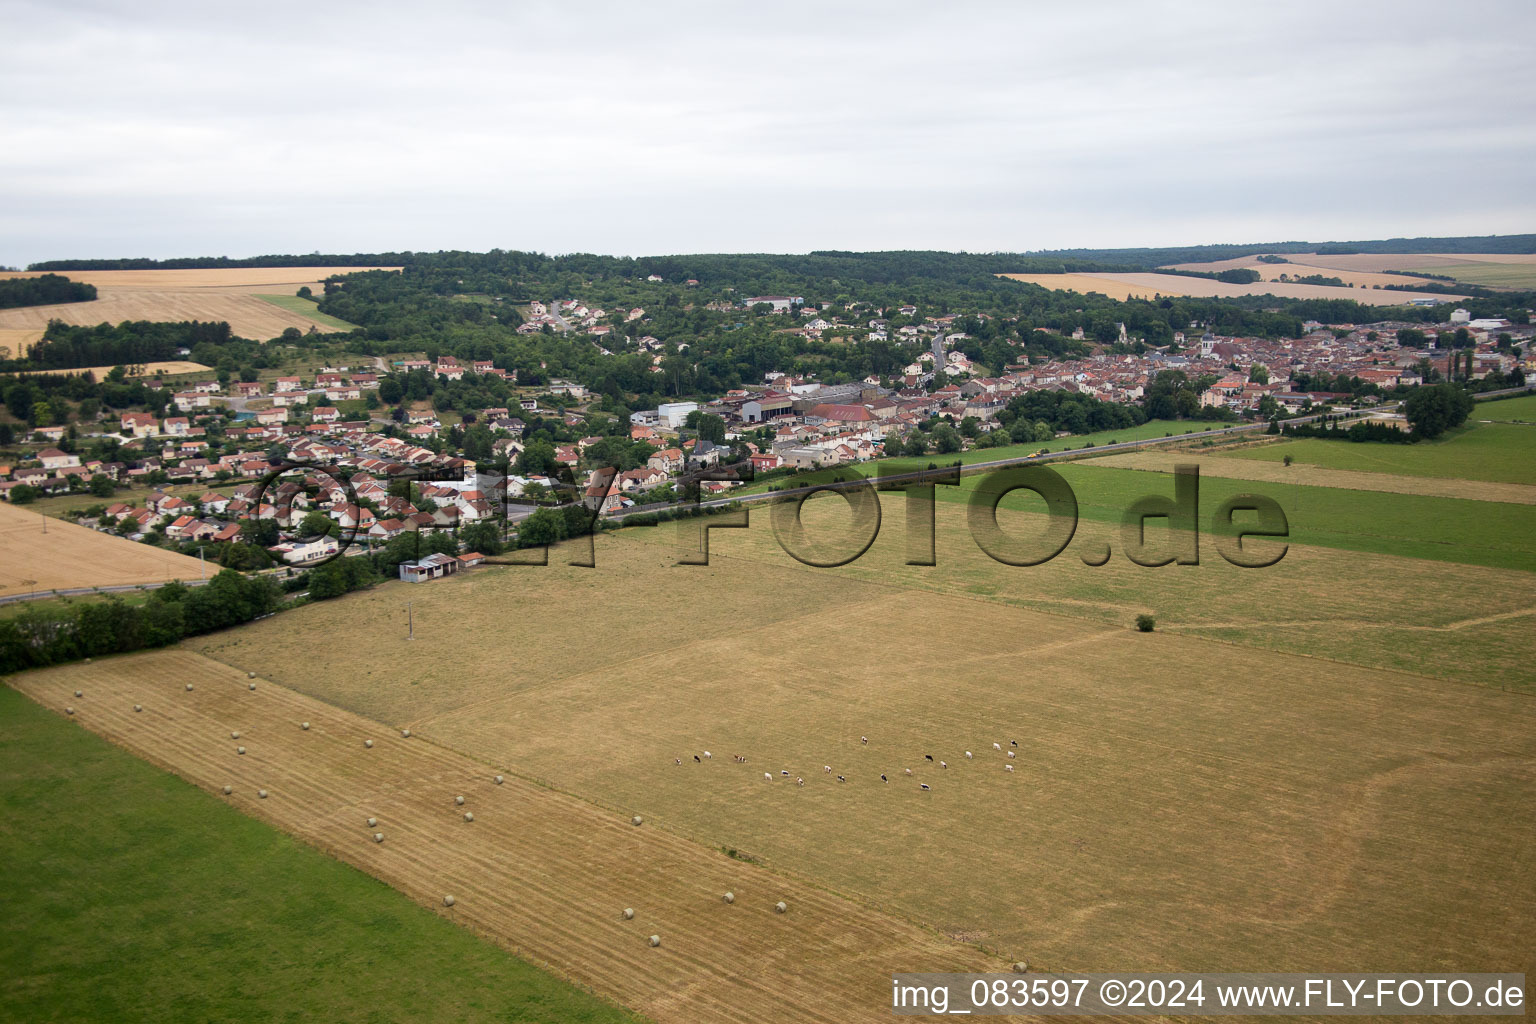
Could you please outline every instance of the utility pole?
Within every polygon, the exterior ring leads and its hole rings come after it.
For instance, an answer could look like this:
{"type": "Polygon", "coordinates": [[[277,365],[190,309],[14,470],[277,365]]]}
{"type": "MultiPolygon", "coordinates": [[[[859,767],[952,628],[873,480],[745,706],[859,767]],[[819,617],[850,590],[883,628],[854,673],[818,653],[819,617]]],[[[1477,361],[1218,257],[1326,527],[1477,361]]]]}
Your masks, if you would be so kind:
{"type": "Polygon", "coordinates": [[[414,640],[412,602],[408,601],[407,603],[408,619],[408,640],[414,640]]]}
{"type": "Polygon", "coordinates": [[[201,545],[199,548],[200,574],[200,580],[206,581],[206,576],[204,552],[205,548],[201,545]]]}

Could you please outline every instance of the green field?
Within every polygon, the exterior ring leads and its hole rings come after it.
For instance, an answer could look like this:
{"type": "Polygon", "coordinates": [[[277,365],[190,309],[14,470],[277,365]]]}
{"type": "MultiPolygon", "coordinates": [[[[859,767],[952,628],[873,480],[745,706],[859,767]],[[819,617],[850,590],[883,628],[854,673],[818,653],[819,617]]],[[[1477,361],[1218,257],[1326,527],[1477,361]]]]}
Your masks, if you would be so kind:
{"type": "Polygon", "coordinates": [[[1536,288],[1536,264],[1522,263],[1509,264],[1499,263],[1475,263],[1462,265],[1440,266],[1407,272],[1453,277],[1456,281],[1493,288],[1526,289],[1536,288]]]}
{"type": "Polygon", "coordinates": [[[319,311],[315,301],[294,295],[262,294],[257,297],[271,304],[292,312],[300,314],[323,325],[344,330],[352,330],[358,326],[319,311]]]}
{"type": "MultiPolygon", "coordinates": [[[[1536,485],[1536,429],[1528,425],[1508,423],[1472,424],[1442,438],[1407,445],[1305,438],[1227,453],[1232,457],[1277,462],[1289,455],[1298,463],[1342,470],[1536,485]]],[[[1497,408],[1506,402],[1474,410],[1474,419],[1487,410],[1498,415],[1518,415],[1514,411],[1497,408]]]]}
{"type": "Polygon", "coordinates": [[[0,1019],[16,1021],[199,1021],[300,1020],[353,1021],[628,1021],[637,1019],[483,942],[383,884],[247,816],[36,705],[10,688],[0,687],[0,859],[6,866],[0,892],[7,922],[0,932],[0,1019]]]}
{"type": "Polygon", "coordinates": [[[1498,422],[1515,422],[1536,423],[1536,395],[1521,395],[1521,396],[1482,403],[1477,406],[1470,417],[1472,421],[1487,420],[1498,422]]]}

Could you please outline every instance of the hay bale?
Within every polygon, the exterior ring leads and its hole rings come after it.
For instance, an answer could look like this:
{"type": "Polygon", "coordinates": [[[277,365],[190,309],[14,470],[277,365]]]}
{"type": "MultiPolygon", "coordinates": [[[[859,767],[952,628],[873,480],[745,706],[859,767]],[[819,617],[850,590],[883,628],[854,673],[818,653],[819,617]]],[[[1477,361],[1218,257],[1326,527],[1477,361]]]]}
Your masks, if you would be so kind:
{"type": "Polygon", "coordinates": [[[230,735],[231,735],[231,739],[239,739],[241,734],[237,731],[232,731],[230,735]]]}
{"type": "Polygon", "coordinates": [[[307,720],[301,723],[301,730],[306,731],[310,730],[310,724],[307,720]]]}
{"type": "Polygon", "coordinates": [[[626,920],[632,920],[635,914],[634,908],[625,908],[622,913],[623,918],[626,920]]]}
{"type": "Polygon", "coordinates": [[[248,684],[248,690],[253,691],[256,689],[256,684],[253,682],[248,684]]]}
{"type": "Polygon", "coordinates": [[[633,826],[639,826],[643,824],[643,818],[638,815],[634,815],[631,820],[633,826]]]}
{"type": "Polygon", "coordinates": [[[372,828],[377,825],[377,819],[373,817],[368,817],[366,820],[368,827],[372,828]]]}
{"type": "Polygon", "coordinates": [[[729,891],[724,893],[723,900],[726,904],[733,904],[735,899],[734,893],[729,891]]]}
{"type": "Polygon", "coordinates": [[[775,911],[778,913],[783,914],[787,912],[787,906],[785,902],[781,901],[775,904],[775,911]]]}
{"type": "Polygon", "coordinates": [[[445,895],[443,899],[444,905],[447,907],[452,907],[455,903],[455,898],[451,895],[445,895]]]}
{"type": "Polygon", "coordinates": [[[65,710],[67,715],[72,715],[75,713],[73,706],[67,706],[65,710]]]}
{"type": "Polygon", "coordinates": [[[402,738],[409,738],[411,735],[411,729],[403,729],[401,733],[402,738]]]}
{"type": "Polygon", "coordinates": [[[266,799],[268,795],[267,791],[264,789],[258,789],[258,797],[262,799],[266,799]]]}
{"type": "Polygon", "coordinates": [[[257,675],[253,672],[248,672],[247,676],[249,680],[250,679],[255,679],[257,675]]]}
{"type": "Polygon", "coordinates": [[[772,777],[771,773],[764,772],[764,779],[768,781],[772,781],[772,777]]]}
{"type": "Polygon", "coordinates": [[[374,841],[377,843],[382,843],[384,838],[382,833],[375,832],[373,836],[374,841]]]}
{"type": "Polygon", "coordinates": [[[462,806],[465,802],[465,798],[461,795],[455,797],[455,801],[456,805],[462,806]]]}
{"type": "Polygon", "coordinates": [[[1012,966],[1013,971],[1016,973],[1025,973],[1028,968],[1027,962],[1021,962],[1015,962],[1012,966]]]}
{"type": "Polygon", "coordinates": [[[474,816],[472,812],[465,812],[464,817],[465,822],[474,822],[474,816]]]}
{"type": "Polygon", "coordinates": [[[191,692],[194,688],[193,684],[189,683],[188,682],[185,686],[186,691],[191,692]]]}
{"type": "Polygon", "coordinates": [[[77,689],[74,693],[74,695],[77,699],[83,697],[83,692],[77,689]]]}
{"type": "Polygon", "coordinates": [[[137,712],[142,712],[142,705],[136,704],[133,707],[134,712],[139,713],[137,712]]]}
{"type": "Polygon", "coordinates": [[[660,944],[660,939],[659,935],[654,934],[649,937],[649,945],[652,947],[658,947],[660,944]]]}
{"type": "Polygon", "coordinates": [[[494,780],[495,784],[499,785],[503,784],[504,780],[503,776],[498,774],[499,775],[494,776],[494,780]]]}
{"type": "Polygon", "coordinates": [[[374,744],[371,739],[365,739],[364,744],[365,748],[372,748],[374,744]]]}
{"type": "Polygon", "coordinates": [[[229,785],[225,785],[222,789],[223,794],[227,796],[232,794],[232,787],[229,785]]]}
{"type": "Polygon", "coordinates": [[[242,755],[246,754],[246,749],[242,746],[237,746],[237,754],[242,755]]]}

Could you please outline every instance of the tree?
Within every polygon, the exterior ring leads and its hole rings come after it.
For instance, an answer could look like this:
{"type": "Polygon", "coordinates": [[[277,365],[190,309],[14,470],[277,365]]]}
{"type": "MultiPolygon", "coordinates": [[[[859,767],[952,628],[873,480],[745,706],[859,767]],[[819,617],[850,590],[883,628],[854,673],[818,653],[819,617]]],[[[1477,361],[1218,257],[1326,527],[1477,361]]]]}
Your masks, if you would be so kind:
{"type": "Polygon", "coordinates": [[[726,426],[723,417],[713,414],[704,414],[699,417],[697,425],[699,439],[722,445],[725,441],[726,426]]]}
{"type": "Polygon", "coordinates": [[[1262,385],[1267,385],[1270,380],[1269,371],[1263,364],[1254,364],[1251,369],[1248,379],[1250,383],[1254,383],[1262,385]]]}
{"type": "Polygon", "coordinates": [[[950,454],[960,451],[962,446],[961,437],[954,427],[946,423],[939,426],[932,433],[933,439],[937,452],[941,454],[950,454]]]}
{"type": "Polygon", "coordinates": [[[96,474],[91,478],[89,488],[92,494],[97,497],[106,498],[111,497],[115,492],[115,485],[111,478],[103,474],[96,474]]]}
{"type": "Polygon", "coordinates": [[[1404,413],[1415,433],[1426,439],[1432,439],[1464,423],[1475,405],[1474,399],[1458,385],[1447,383],[1419,387],[1404,402],[1404,413]]]}
{"type": "Polygon", "coordinates": [[[39,497],[39,491],[30,485],[20,484],[11,490],[10,498],[11,502],[18,505],[31,503],[39,497]]]}
{"type": "Polygon", "coordinates": [[[550,508],[540,508],[518,525],[518,541],[520,547],[530,547],[558,542],[566,537],[566,518],[561,512],[550,508]]]}
{"type": "Polygon", "coordinates": [[[300,535],[306,537],[322,537],[328,535],[336,524],[329,516],[319,510],[308,512],[300,523],[299,531],[300,535]]]}
{"type": "Polygon", "coordinates": [[[403,389],[397,378],[391,375],[381,379],[377,394],[381,402],[387,405],[397,405],[403,397],[403,389]]]}

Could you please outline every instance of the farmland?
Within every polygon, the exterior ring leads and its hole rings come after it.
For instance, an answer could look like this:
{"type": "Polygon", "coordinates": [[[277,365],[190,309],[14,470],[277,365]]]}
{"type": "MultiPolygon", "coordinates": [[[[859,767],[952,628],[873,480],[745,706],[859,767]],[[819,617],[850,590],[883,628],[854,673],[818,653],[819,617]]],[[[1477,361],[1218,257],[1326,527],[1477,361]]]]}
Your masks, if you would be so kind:
{"type": "Polygon", "coordinates": [[[73,524],[56,521],[4,502],[0,505],[0,597],[43,590],[165,582],[171,579],[198,579],[202,568],[197,559],[98,532],[73,524]]]}
{"type": "Polygon", "coordinates": [[[0,1018],[19,1020],[232,1021],[292,1017],[333,1020],[450,1018],[465,1021],[618,1022],[634,1018],[491,947],[370,878],[247,816],[8,690],[0,687],[0,856],[7,865],[7,928],[0,932],[0,958],[8,967],[0,986],[0,1018]]]}
{"type": "MultiPolygon", "coordinates": [[[[594,804],[520,778],[499,761],[478,760],[326,705],[263,679],[248,691],[246,673],[186,652],[159,652],[26,674],[16,685],[54,712],[72,705],[76,721],[207,791],[202,804],[222,802],[282,829],[390,884],[438,914],[660,1021],[879,1020],[888,1016],[884,995],[890,972],[914,961],[950,970],[1000,969],[998,958],[661,829],[631,825],[632,809],[594,804]],[[365,818],[374,816],[383,842],[375,842],[365,818]],[[650,933],[663,936],[659,949],[646,944],[650,933]],[[249,752],[239,755],[232,731],[249,752]]],[[[342,894],[312,893],[305,886],[301,906],[321,920],[342,894]]],[[[401,972],[431,969],[429,962],[396,964],[370,983],[397,987],[401,972]]],[[[351,963],[350,914],[339,945],[323,945],[327,962],[340,949],[351,963]]],[[[290,892],[303,880],[287,879],[277,891],[290,892]]],[[[292,913],[283,919],[303,923],[308,914],[292,913]]]]}
{"type": "Polygon", "coordinates": [[[1280,274],[1307,276],[1314,274],[1339,278],[1360,288],[1378,286],[1423,284],[1431,278],[1404,276],[1418,273],[1452,278],[1459,282],[1493,288],[1522,289],[1536,288],[1536,255],[1456,253],[1318,255],[1320,254],[1285,254],[1286,263],[1273,264],[1260,261],[1256,255],[1205,263],[1172,264],[1173,269],[1215,271],[1237,268],[1253,269],[1269,281],[1276,280],[1280,274]]]}
{"type": "Polygon", "coordinates": [[[313,310],[269,301],[262,296],[279,291],[290,293],[305,285],[320,294],[324,277],[377,268],[292,267],[288,268],[226,268],[181,270],[71,271],[68,277],[97,286],[99,298],[90,302],[0,310],[0,329],[43,329],[52,318],[79,325],[136,320],[183,321],[227,321],[236,335],[259,340],[274,338],[287,329],[332,331],[346,328],[333,318],[313,315],[313,310]]]}
{"type": "Polygon", "coordinates": [[[1459,481],[1489,481],[1528,486],[1536,484],[1536,427],[1522,424],[1491,423],[1464,428],[1445,438],[1408,445],[1344,442],[1304,438],[1232,452],[1231,457],[1280,463],[1288,455],[1301,464],[1360,473],[1378,473],[1437,478],[1459,481]]]}
{"type": "MultiPolygon", "coordinates": [[[[1085,294],[1096,292],[1120,301],[1130,298],[1150,299],[1155,296],[1236,297],[1248,295],[1267,295],[1295,299],[1346,299],[1369,305],[1386,306],[1405,304],[1414,299],[1431,299],[1437,302],[1453,302],[1465,296],[1425,293],[1262,281],[1250,284],[1233,284],[1205,278],[1153,273],[1096,272],[1057,274],[1003,274],[999,276],[1059,291],[1073,291],[1085,294]]],[[[1395,279],[1396,283],[1403,283],[1408,279],[1395,279]]]]}
{"type": "Polygon", "coordinates": [[[320,325],[338,330],[352,330],[355,325],[318,311],[318,302],[295,295],[277,294],[259,294],[258,298],[287,311],[298,314],[311,320],[320,325]]]}
{"type": "MultiPolygon", "coordinates": [[[[186,360],[169,360],[137,364],[127,367],[129,377],[174,376],[200,373],[211,374],[214,369],[203,364],[186,360]]],[[[98,380],[102,379],[116,367],[109,366],[95,366],[93,367],[34,371],[47,374],[64,375],[90,373],[98,380]]]]}
{"type": "Polygon", "coordinates": [[[0,328],[0,359],[24,358],[31,346],[41,339],[44,332],[42,328],[0,328]]]}
{"type": "Polygon", "coordinates": [[[1032,570],[1006,570],[979,554],[941,505],[938,567],[903,567],[898,521],[864,558],[841,570],[809,570],[779,553],[765,522],[715,534],[710,567],[676,567],[672,530],[632,530],[599,540],[598,568],[498,568],[423,588],[395,584],[191,643],[194,649],[533,778],[547,786],[631,811],[708,847],[726,846],[937,931],[1053,967],[1091,968],[1126,962],[1193,969],[1233,966],[1232,949],[1266,964],[1412,964],[1447,956],[1522,963],[1536,923],[1529,866],[1511,855],[1533,812],[1533,705],[1496,684],[1534,688],[1518,624],[1536,599],[1526,574],[1299,547],[1270,571],[1238,570],[1220,563],[1153,571],[1120,562],[1091,569],[1068,557],[1032,570]],[[1391,608],[1360,601],[1352,581],[1391,580],[1391,608]],[[1481,880],[1473,889],[1429,886],[1453,860],[1481,880]],[[1175,632],[1138,635],[1127,624],[1146,609],[1175,632]],[[366,650],[309,640],[373,632],[366,650]],[[1020,740],[1016,773],[990,744],[1020,740]],[[761,778],[782,769],[807,779],[803,788],[761,778]],[[406,640],[403,603],[412,600],[416,638],[406,640]]]}

